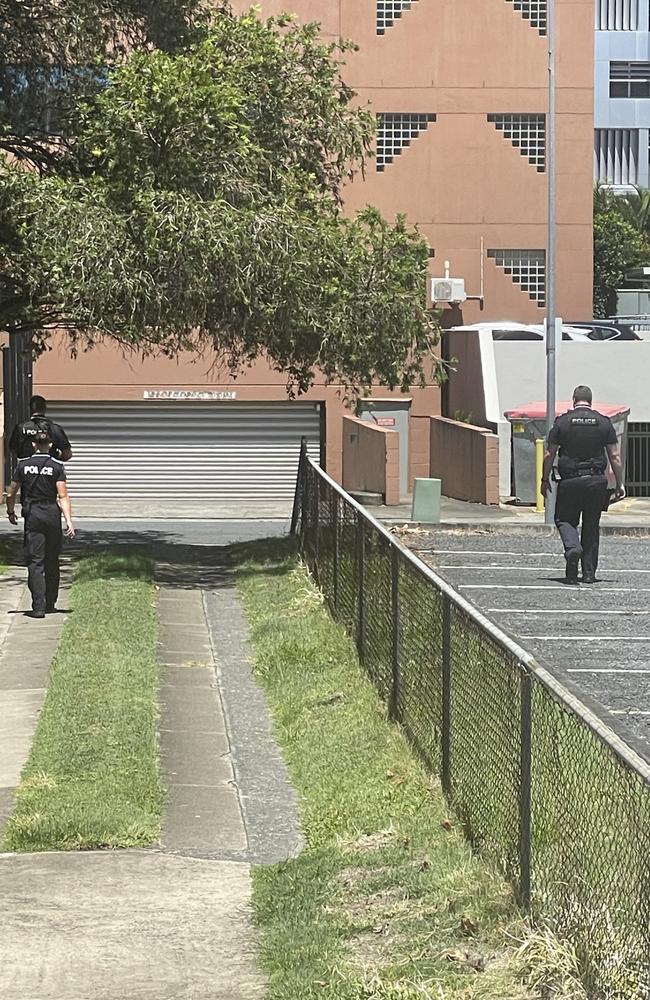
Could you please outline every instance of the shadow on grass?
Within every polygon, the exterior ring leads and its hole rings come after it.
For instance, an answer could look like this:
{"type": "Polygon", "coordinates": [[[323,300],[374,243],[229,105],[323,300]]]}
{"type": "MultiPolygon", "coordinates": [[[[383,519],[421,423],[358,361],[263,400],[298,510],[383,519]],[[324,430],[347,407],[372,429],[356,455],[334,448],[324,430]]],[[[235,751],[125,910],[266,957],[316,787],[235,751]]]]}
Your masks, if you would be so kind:
{"type": "Polygon", "coordinates": [[[75,578],[79,581],[87,581],[113,578],[151,581],[153,574],[153,565],[151,555],[145,548],[140,551],[135,550],[130,546],[128,553],[116,548],[102,551],[95,556],[87,552],[83,553],[84,557],[78,563],[75,578]]]}
{"type": "Polygon", "coordinates": [[[155,561],[155,579],[158,584],[186,590],[203,589],[213,590],[232,586],[232,572],[236,567],[240,576],[251,573],[282,577],[287,570],[287,563],[297,550],[297,540],[287,535],[223,544],[192,544],[174,541],[173,535],[161,531],[147,530],[142,532],[137,531],[84,533],[65,546],[64,552],[79,560],[78,579],[85,579],[129,576],[135,579],[144,579],[150,570],[151,560],[155,561]],[[96,554],[111,555],[108,567],[104,558],[100,567],[94,559],[85,558],[96,554]]]}

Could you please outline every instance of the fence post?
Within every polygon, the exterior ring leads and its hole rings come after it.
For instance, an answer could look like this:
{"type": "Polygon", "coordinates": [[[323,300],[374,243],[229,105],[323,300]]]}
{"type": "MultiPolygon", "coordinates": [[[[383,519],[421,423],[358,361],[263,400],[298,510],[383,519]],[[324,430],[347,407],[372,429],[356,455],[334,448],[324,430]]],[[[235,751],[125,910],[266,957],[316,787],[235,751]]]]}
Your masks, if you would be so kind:
{"type": "Polygon", "coordinates": [[[519,904],[526,911],[530,910],[531,896],[531,832],[532,734],[532,678],[527,670],[522,670],[521,675],[520,767],[519,816],[519,865],[520,869],[519,890],[519,904]]]}
{"type": "Polygon", "coordinates": [[[333,529],[334,537],[333,560],[333,594],[334,616],[338,616],[340,600],[340,499],[338,495],[335,495],[333,513],[333,529]]]}
{"type": "Polygon", "coordinates": [[[314,481],[314,495],[313,502],[314,508],[313,512],[314,518],[314,565],[313,570],[316,582],[320,587],[320,498],[321,480],[317,476],[314,481]]]}
{"type": "Polygon", "coordinates": [[[399,711],[401,687],[401,673],[400,664],[401,642],[400,600],[399,583],[399,550],[395,544],[391,548],[391,598],[392,640],[392,686],[389,709],[390,718],[394,721],[399,720],[399,711]]]}
{"type": "Polygon", "coordinates": [[[365,523],[363,517],[357,514],[357,568],[358,590],[358,625],[357,644],[361,661],[365,661],[366,649],[366,570],[365,547],[365,523]]]}
{"type": "Polygon", "coordinates": [[[442,746],[441,777],[443,789],[446,795],[450,798],[452,791],[451,731],[451,604],[449,595],[442,594],[442,677],[441,736],[442,746]]]}
{"type": "Polygon", "coordinates": [[[305,471],[305,462],[307,454],[307,439],[303,436],[301,439],[299,460],[296,481],[290,529],[290,535],[294,536],[296,533],[298,521],[301,517],[303,510],[304,477],[305,471]]]}

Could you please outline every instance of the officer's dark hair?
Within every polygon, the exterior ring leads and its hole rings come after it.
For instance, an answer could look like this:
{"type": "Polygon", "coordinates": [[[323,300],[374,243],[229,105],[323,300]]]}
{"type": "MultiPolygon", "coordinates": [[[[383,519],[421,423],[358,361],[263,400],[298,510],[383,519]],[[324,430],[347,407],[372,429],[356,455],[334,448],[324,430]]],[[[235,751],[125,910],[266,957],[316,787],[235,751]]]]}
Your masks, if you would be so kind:
{"type": "Polygon", "coordinates": [[[46,412],[47,404],[45,398],[39,395],[35,395],[31,397],[30,404],[30,409],[32,414],[43,414],[46,412]]]}
{"type": "Polygon", "coordinates": [[[591,405],[593,397],[592,395],[592,391],[587,385],[580,385],[575,388],[573,392],[573,398],[574,402],[585,402],[591,405]]]}

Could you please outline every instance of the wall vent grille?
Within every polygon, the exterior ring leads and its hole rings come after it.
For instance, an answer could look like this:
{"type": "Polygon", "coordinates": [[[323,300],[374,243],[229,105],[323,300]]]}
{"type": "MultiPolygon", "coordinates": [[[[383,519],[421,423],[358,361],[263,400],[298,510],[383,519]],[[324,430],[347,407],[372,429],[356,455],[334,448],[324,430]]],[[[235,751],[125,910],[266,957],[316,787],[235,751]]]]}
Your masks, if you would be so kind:
{"type": "Polygon", "coordinates": [[[532,27],[537,29],[540,35],[546,35],[547,25],[547,0],[506,0],[506,2],[511,3],[514,9],[520,13],[522,17],[528,21],[532,27]]]}
{"type": "Polygon", "coordinates": [[[624,30],[637,31],[639,22],[639,0],[596,0],[596,30],[615,31],[624,30]]]}
{"type": "Polygon", "coordinates": [[[545,305],[545,250],[499,249],[488,249],[487,257],[493,259],[498,266],[540,307],[545,305]]]}
{"type": "Polygon", "coordinates": [[[639,177],[639,129],[596,129],[594,135],[594,181],[614,185],[637,185],[639,177]]]}
{"type": "Polygon", "coordinates": [[[385,34],[386,29],[391,27],[397,19],[401,18],[402,14],[410,8],[418,0],[376,0],[376,30],[378,35],[385,34]]]}
{"type": "Polygon", "coordinates": [[[489,114],[487,118],[511,145],[527,158],[531,164],[540,172],[545,172],[545,114],[489,114]]]}
{"type": "Polygon", "coordinates": [[[422,132],[428,128],[428,123],[436,121],[436,115],[429,113],[385,113],[377,115],[378,132],[377,137],[376,170],[382,172],[388,164],[417,138],[422,132]]]}

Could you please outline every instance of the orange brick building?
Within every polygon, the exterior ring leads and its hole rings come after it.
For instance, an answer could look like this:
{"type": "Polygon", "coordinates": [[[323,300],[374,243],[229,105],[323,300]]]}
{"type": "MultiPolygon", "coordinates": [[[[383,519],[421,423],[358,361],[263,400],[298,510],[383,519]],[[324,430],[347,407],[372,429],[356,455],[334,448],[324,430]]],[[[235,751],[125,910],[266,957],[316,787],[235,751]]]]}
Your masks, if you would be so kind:
{"type": "MultiPolygon", "coordinates": [[[[378,118],[377,158],[368,164],[365,180],[357,177],[344,193],[349,212],[372,203],[390,218],[401,212],[417,225],[431,247],[431,274],[441,276],[448,260],[452,277],[464,279],[468,295],[479,296],[483,279],[483,310],[476,298],[444,311],[445,325],[495,318],[540,322],[544,315],[546,223],[546,128],[547,88],[546,0],[339,0],[262,0],[263,16],[293,9],[302,20],[320,20],[325,37],[352,37],[360,49],[349,57],[344,76],[378,118]]],[[[291,493],[297,438],[305,432],[334,477],[341,474],[342,415],[350,409],[338,387],[317,382],[305,398],[288,401],[283,376],[260,362],[233,382],[209,359],[141,360],[104,345],[72,361],[61,344],[35,364],[34,387],[48,398],[76,444],[76,458],[70,469],[73,488],[83,498],[122,498],[148,494],[164,443],[172,439],[181,454],[210,452],[214,467],[208,482],[194,484],[204,503],[227,497],[235,503],[258,498],[287,498],[291,493]],[[108,477],[102,472],[109,457],[119,468],[108,477]]],[[[556,0],[558,24],[558,312],[569,317],[591,316],[592,275],[593,0],[556,0]]],[[[405,410],[406,489],[413,474],[428,474],[428,414],[440,413],[439,388],[431,385],[397,401],[397,411],[405,410]]],[[[160,481],[161,499],[174,502],[177,496],[160,481]]]]}

